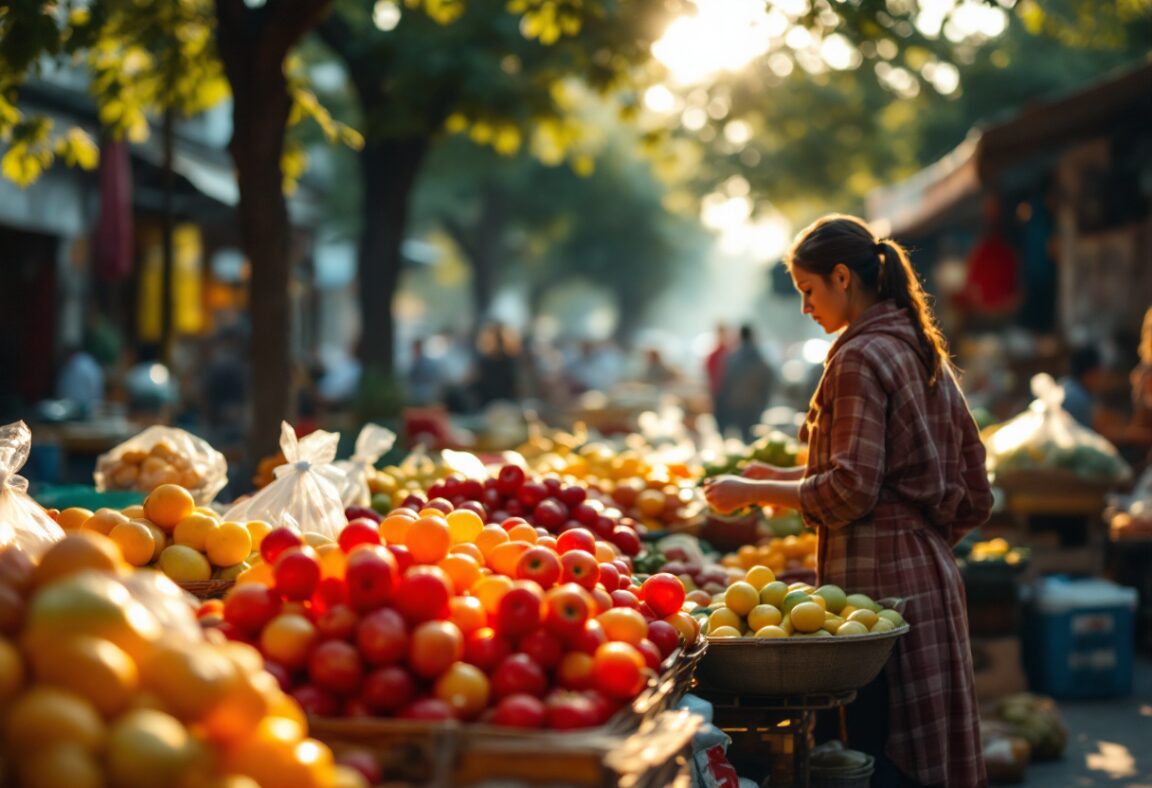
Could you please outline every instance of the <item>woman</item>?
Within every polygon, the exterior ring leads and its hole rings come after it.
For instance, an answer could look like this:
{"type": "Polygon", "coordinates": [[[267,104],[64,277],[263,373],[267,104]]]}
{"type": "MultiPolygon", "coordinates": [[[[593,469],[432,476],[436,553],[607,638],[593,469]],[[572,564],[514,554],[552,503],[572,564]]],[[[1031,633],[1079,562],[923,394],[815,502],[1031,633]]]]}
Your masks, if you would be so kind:
{"type": "Polygon", "coordinates": [[[799,438],[809,444],[807,466],[791,470],[755,463],[741,477],[719,476],[705,488],[709,503],[721,513],[757,503],[797,508],[819,535],[818,570],[820,580],[873,598],[903,597],[911,632],[903,636],[881,676],[849,708],[850,744],[877,756],[873,785],[979,786],[986,782],[980,744],[963,587],[950,547],[986,519],[992,506],[983,448],[923,290],[902,248],[892,240],[877,240],[861,219],[830,214],[802,232],[788,254],[789,270],[807,313],[828,333],[845,329],[830,349],[825,370],[799,438]]]}

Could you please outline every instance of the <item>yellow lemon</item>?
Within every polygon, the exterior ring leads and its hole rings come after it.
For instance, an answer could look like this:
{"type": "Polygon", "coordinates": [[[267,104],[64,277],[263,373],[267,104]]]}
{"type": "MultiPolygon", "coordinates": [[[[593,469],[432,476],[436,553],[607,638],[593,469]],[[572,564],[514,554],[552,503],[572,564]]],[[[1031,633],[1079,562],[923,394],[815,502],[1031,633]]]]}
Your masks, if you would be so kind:
{"type": "Polygon", "coordinates": [[[823,628],[825,616],[824,608],[813,602],[801,602],[793,607],[790,612],[790,618],[795,631],[802,633],[812,633],[823,628]]]}
{"type": "Polygon", "coordinates": [[[768,567],[761,565],[757,565],[749,569],[745,576],[745,581],[758,590],[762,590],[764,586],[775,581],[775,573],[768,567]]]}
{"type": "Polygon", "coordinates": [[[189,547],[200,552],[205,552],[208,535],[219,527],[219,521],[212,517],[198,513],[193,513],[177,522],[173,531],[173,540],[175,544],[189,547]]]}
{"type": "Polygon", "coordinates": [[[767,604],[780,608],[786,596],[789,592],[786,584],[778,580],[774,580],[763,586],[760,590],[760,603],[767,604]]]}
{"type": "Polygon", "coordinates": [[[708,618],[708,630],[711,631],[725,626],[737,629],[741,629],[741,617],[727,607],[719,607],[712,612],[708,618]]]}
{"type": "Polygon", "coordinates": [[[201,553],[187,545],[175,544],[168,547],[161,553],[158,564],[160,569],[170,578],[177,582],[188,582],[205,581],[211,578],[212,568],[207,558],[201,553]]]}
{"type": "Polygon", "coordinates": [[[714,630],[710,630],[708,634],[708,638],[737,638],[743,636],[740,630],[736,628],[728,626],[721,626],[714,630]]]}
{"type": "Polygon", "coordinates": [[[252,540],[250,533],[244,525],[236,522],[223,522],[214,530],[209,533],[206,540],[206,553],[211,563],[216,566],[223,567],[233,566],[242,562],[246,559],[251,550],[252,540]]]}
{"type": "Polygon", "coordinates": [[[781,622],[783,617],[781,611],[772,605],[761,604],[755,606],[749,613],[747,617],[749,626],[753,631],[758,631],[767,626],[773,626],[777,625],[781,622]]]}
{"type": "Polygon", "coordinates": [[[756,631],[754,636],[758,638],[789,638],[789,632],[776,625],[769,625],[763,627],[756,631]]]}
{"type": "Polygon", "coordinates": [[[848,636],[868,634],[868,630],[860,621],[846,621],[839,626],[835,633],[836,636],[848,636]]]}
{"type": "Polygon", "coordinates": [[[759,591],[749,583],[741,580],[729,586],[725,592],[724,601],[726,606],[738,615],[745,616],[759,603],[759,591]]]}
{"type": "Polygon", "coordinates": [[[870,629],[874,626],[879,619],[878,614],[869,609],[861,608],[848,615],[848,620],[858,622],[870,629]]]}

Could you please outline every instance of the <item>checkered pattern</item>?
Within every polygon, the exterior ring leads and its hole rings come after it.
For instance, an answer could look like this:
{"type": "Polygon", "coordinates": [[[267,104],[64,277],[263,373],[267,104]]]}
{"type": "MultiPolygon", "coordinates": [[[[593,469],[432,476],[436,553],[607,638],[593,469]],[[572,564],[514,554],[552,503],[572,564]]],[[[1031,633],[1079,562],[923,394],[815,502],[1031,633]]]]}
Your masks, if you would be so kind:
{"type": "Polygon", "coordinates": [[[905,774],[923,784],[969,788],[986,784],[978,727],[963,585],[950,546],[987,518],[992,505],[982,445],[963,396],[950,373],[932,390],[910,316],[889,300],[870,308],[834,343],[800,438],[809,442],[809,460],[800,491],[803,517],[819,531],[819,580],[876,598],[899,597],[907,600],[904,614],[911,626],[886,666],[891,695],[888,755],[905,774]]]}

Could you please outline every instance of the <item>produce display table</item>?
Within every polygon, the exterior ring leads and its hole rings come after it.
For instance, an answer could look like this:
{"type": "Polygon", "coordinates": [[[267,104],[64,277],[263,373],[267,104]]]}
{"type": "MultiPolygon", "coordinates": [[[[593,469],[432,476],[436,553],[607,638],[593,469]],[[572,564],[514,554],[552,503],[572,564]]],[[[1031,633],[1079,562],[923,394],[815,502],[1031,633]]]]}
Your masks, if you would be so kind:
{"type": "Polygon", "coordinates": [[[809,755],[813,745],[813,733],[817,712],[840,708],[854,700],[857,692],[853,690],[835,693],[782,696],[759,696],[698,687],[694,692],[714,705],[713,723],[733,738],[727,755],[739,773],[767,777],[772,786],[806,787],[810,785],[809,755]]]}
{"type": "Polygon", "coordinates": [[[310,734],[329,745],[337,755],[350,748],[369,749],[377,756],[388,780],[429,787],[498,785],[505,786],[627,786],[645,788],[684,784],[690,770],[692,738],[702,723],[701,718],[686,711],[668,710],[645,720],[632,732],[613,733],[598,729],[560,732],[501,729],[488,726],[389,720],[320,720],[310,722],[310,734]]]}

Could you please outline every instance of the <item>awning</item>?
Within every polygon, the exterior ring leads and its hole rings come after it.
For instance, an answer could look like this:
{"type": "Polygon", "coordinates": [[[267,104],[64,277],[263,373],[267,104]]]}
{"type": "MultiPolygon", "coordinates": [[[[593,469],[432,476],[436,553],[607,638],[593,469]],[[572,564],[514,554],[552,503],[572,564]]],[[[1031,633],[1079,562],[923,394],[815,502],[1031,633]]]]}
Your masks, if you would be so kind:
{"type": "Polygon", "coordinates": [[[965,200],[977,196],[984,185],[996,183],[1005,173],[1074,143],[1118,131],[1136,124],[1148,125],[1152,118],[1152,64],[1146,64],[1060,99],[1029,106],[1003,122],[972,130],[966,140],[949,154],[905,181],[876,189],[867,197],[868,220],[877,225],[887,222],[890,234],[898,236],[916,235],[931,229],[965,200]]]}

